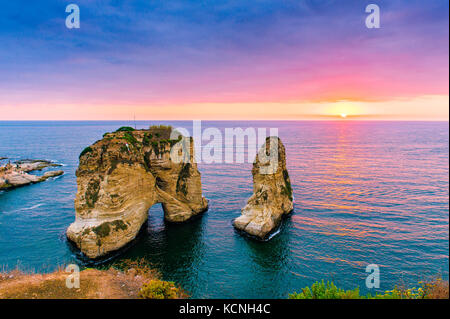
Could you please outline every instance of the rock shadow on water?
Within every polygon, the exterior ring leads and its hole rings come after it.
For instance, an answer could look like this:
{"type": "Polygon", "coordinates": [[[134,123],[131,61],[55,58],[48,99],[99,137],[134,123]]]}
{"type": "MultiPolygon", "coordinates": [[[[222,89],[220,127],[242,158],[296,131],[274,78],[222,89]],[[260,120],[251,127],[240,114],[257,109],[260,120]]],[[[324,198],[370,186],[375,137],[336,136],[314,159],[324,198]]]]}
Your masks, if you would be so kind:
{"type": "Polygon", "coordinates": [[[292,279],[292,263],[294,258],[292,250],[292,243],[293,239],[292,232],[292,219],[288,215],[283,217],[282,222],[279,227],[272,232],[270,239],[264,241],[248,235],[241,236],[241,232],[237,231],[236,239],[242,243],[238,246],[241,248],[244,259],[240,261],[242,268],[251,269],[247,274],[245,283],[241,288],[241,294],[247,298],[273,298],[273,296],[278,296],[278,298],[285,298],[290,291],[290,283],[292,279]]]}
{"type": "Polygon", "coordinates": [[[260,266],[264,268],[277,269],[280,267],[272,267],[276,264],[285,262],[287,257],[290,253],[289,243],[290,241],[290,232],[292,228],[292,218],[291,220],[292,213],[283,216],[283,219],[279,226],[267,235],[266,239],[260,239],[259,237],[250,235],[243,231],[237,229],[235,230],[245,242],[250,252],[249,256],[260,266]]]}
{"type": "Polygon", "coordinates": [[[174,272],[184,271],[191,268],[193,264],[200,262],[205,249],[205,245],[203,240],[205,224],[205,213],[196,216],[188,221],[181,223],[174,223],[168,222],[162,217],[163,213],[160,204],[151,209],[148,225],[145,230],[146,236],[141,239],[134,247],[125,254],[124,258],[134,258],[145,257],[151,259],[151,261],[161,265],[167,271],[170,267],[174,272]]]}

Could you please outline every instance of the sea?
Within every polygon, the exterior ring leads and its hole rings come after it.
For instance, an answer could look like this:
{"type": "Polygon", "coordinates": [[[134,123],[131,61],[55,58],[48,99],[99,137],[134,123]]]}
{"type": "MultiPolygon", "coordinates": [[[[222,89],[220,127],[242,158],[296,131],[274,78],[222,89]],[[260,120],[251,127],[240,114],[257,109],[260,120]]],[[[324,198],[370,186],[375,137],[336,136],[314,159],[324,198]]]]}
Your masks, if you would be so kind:
{"type": "Polygon", "coordinates": [[[260,242],[234,231],[232,220],[239,216],[252,192],[252,159],[248,154],[245,163],[198,163],[204,196],[209,200],[209,210],[199,218],[177,225],[165,223],[161,204],[154,205],[148,212],[148,222],[132,245],[102,263],[90,265],[66,240],[65,231],[75,218],[74,201],[77,188],[75,175],[80,152],[87,146],[102,138],[103,133],[113,131],[122,126],[145,128],[155,124],[167,124],[192,130],[193,123],[189,121],[132,121],[86,121],[0,122],[0,157],[9,157],[0,163],[22,159],[47,159],[63,165],[64,175],[37,184],[0,192],[0,272],[17,268],[32,272],[50,272],[62,266],[74,263],[82,267],[104,267],[125,259],[145,259],[162,274],[163,279],[173,281],[184,288],[194,298],[287,298],[289,293],[295,292],[318,281],[332,281],[339,287],[346,289],[359,288],[363,294],[389,290],[398,285],[417,286],[419,281],[438,276],[448,279],[449,263],[449,122],[365,121],[344,120],[330,121],[202,121],[202,129],[216,128],[222,133],[227,128],[276,129],[286,149],[287,164],[294,195],[294,211],[282,221],[281,226],[268,241],[260,242]],[[379,268],[380,288],[368,288],[366,284],[368,264],[379,268]]]}

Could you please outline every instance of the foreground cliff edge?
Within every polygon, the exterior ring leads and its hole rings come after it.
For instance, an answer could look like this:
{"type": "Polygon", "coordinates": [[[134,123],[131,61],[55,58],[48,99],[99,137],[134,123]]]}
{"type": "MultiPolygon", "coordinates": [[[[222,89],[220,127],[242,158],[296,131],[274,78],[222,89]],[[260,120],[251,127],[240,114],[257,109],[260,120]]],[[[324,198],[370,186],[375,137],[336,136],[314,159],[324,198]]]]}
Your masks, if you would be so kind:
{"type": "Polygon", "coordinates": [[[284,214],[289,214],[293,209],[293,195],[289,175],[286,166],[286,158],[284,145],[278,137],[268,137],[265,143],[260,149],[253,164],[252,172],[253,178],[253,194],[248,200],[247,204],[242,210],[242,215],[233,221],[234,227],[260,239],[266,239],[270,233],[278,227],[284,214]]]}
{"type": "Polygon", "coordinates": [[[193,139],[180,136],[176,139],[171,139],[172,127],[158,126],[145,130],[137,130],[127,127],[122,128],[112,133],[104,134],[103,139],[86,148],[80,155],[79,166],[76,173],[78,189],[75,200],[76,219],[67,230],[67,236],[88,258],[98,258],[121,248],[134,239],[147,218],[150,207],[157,203],[162,203],[165,219],[170,222],[183,222],[208,209],[208,202],[202,195],[200,174],[194,161],[193,139]],[[179,155],[184,154],[189,157],[189,161],[175,163],[171,158],[171,151],[179,155]],[[180,145],[187,142],[189,152],[182,153],[180,145]]]}
{"type": "Polygon", "coordinates": [[[54,272],[41,274],[25,272],[17,269],[8,272],[0,270],[0,299],[139,299],[172,299],[189,298],[188,294],[180,287],[173,282],[161,280],[161,274],[144,260],[123,260],[112,265],[107,269],[99,269],[85,268],[75,274],[73,264],[66,267],[60,266],[54,272]]]}

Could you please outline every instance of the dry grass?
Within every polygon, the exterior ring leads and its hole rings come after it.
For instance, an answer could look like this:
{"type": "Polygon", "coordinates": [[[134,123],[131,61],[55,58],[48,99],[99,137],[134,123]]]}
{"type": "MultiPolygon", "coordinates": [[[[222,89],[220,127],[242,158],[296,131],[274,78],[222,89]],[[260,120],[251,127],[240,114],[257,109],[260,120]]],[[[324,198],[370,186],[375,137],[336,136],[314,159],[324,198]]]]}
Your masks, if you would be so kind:
{"type": "Polygon", "coordinates": [[[114,263],[112,267],[122,272],[129,273],[136,275],[144,276],[150,280],[155,279],[160,279],[160,273],[154,268],[152,266],[148,261],[143,258],[136,260],[132,260],[128,259],[124,260],[114,263]]]}
{"type": "Polygon", "coordinates": [[[435,278],[422,283],[422,288],[427,299],[449,299],[449,282],[441,279],[442,278],[435,278]]]}
{"type": "MultiPolygon", "coordinates": [[[[126,261],[122,263],[120,270],[114,266],[106,270],[88,269],[80,271],[80,288],[67,288],[66,281],[69,273],[65,272],[63,267],[59,267],[57,271],[47,274],[28,274],[18,270],[0,273],[0,299],[134,299],[139,298],[139,293],[142,286],[146,283],[160,278],[159,273],[155,270],[151,268],[142,261],[126,261]]],[[[177,297],[186,297],[185,294],[177,297]]]]}
{"type": "Polygon", "coordinates": [[[137,298],[139,290],[146,280],[145,277],[123,273],[114,269],[104,270],[88,269],[80,272],[80,289],[74,288],[70,289],[66,287],[66,279],[69,274],[63,271],[58,271],[48,274],[30,274],[20,273],[16,271],[2,275],[0,281],[0,298],[5,299],[101,299],[118,298],[122,299],[131,298],[137,298]]]}

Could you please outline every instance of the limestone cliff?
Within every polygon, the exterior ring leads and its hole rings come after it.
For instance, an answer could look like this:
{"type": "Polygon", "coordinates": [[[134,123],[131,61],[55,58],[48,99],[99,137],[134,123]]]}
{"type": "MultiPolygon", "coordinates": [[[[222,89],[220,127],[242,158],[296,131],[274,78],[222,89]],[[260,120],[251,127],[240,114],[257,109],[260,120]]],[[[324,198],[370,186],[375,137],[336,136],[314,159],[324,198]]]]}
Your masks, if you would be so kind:
{"type": "Polygon", "coordinates": [[[242,210],[242,215],[234,220],[233,225],[238,229],[246,232],[261,239],[266,239],[269,233],[273,230],[280,224],[282,215],[290,213],[293,209],[293,201],[292,190],[289,175],[286,166],[286,160],[285,149],[281,141],[278,137],[271,137],[266,139],[266,143],[262,146],[257,155],[252,169],[253,181],[253,194],[249,199],[246,206],[242,210]]]}
{"type": "Polygon", "coordinates": [[[105,134],[103,139],[86,148],[80,155],[79,167],[76,174],[78,189],[75,200],[76,220],[67,230],[67,237],[76,244],[84,254],[90,258],[97,258],[122,247],[135,238],[143,223],[147,220],[149,208],[156,203],[162,203],[165,219],[171,222],[183,222],[207,209],[207,201],[202,195],[200,174],[193,160],[193,143],[190,143],[190,162],[174,163],[169,153],[189,138],[170,139],[171,127],[152,127],[148,130],[134,130],[130,128],[122,128],[115,132],[105,134]]]}

